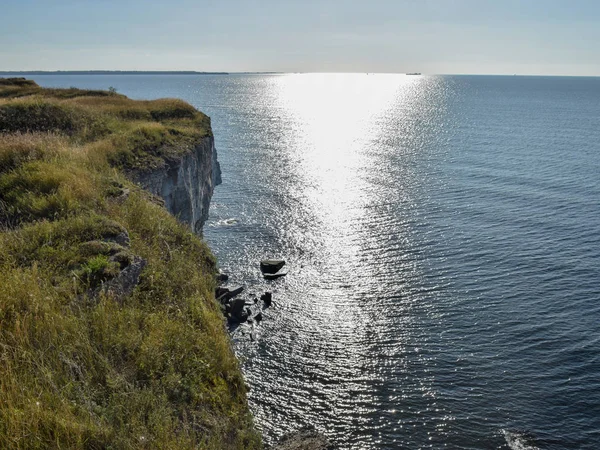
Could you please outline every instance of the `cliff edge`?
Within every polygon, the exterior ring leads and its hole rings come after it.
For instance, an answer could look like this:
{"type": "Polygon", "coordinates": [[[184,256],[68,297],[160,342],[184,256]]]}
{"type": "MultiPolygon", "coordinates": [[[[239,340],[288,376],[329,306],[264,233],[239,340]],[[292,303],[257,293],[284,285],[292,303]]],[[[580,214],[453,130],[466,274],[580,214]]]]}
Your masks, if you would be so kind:
{"type": "Polygon", "coordinates": [[[136,170],[129,173],[129,177],[137,182],[146,190],[162,198],[168,211],[181,221],[188,224],[195,233],[201,234],[203,226],[208,218],[209,207],[215,186],[221,183],[221,172],[213,137],[209,136],[203,138],[188,152],[182,155],[178,160],[169,162],[163,167],[149,171],[136,170]]]}
{"type": "Polygon", "coordinates": [[[114,92],[74,89],[45,89],[26,79],[0,79],[0,448],[258,449],[262,446],[248,409],[245,384],[231,347],[221,311],[214,298],[216,263],[208,247],[196,234],[206,219],[210,197],[220,178],[209,118],[181,100],[134,101],[114,92]],[[187,223],[181,224],[169,211],[187,223]]]}

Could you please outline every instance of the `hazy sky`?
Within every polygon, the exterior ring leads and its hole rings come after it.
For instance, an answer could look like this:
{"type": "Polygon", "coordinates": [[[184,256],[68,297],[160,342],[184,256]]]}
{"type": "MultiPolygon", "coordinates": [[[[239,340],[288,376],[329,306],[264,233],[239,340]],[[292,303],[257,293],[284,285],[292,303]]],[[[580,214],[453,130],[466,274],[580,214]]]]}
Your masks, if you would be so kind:
{"type": "Polygon", "coordinates": [[[139,70],[381,72],[551,74],[600,75],[600,0],[353,0],[172,0],[168,1],[116,0],[0,0],[0,70],[50,70],[105,69],[139,70]]]}

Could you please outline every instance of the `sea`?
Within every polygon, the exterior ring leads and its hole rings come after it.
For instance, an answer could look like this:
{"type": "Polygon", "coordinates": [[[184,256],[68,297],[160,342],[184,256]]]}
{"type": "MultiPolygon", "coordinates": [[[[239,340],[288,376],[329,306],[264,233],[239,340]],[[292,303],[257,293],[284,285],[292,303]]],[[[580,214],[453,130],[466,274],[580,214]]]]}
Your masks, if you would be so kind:
{"type": "Polygon", "coordinates": [[[339,449],[600,449],[600,78],[511,76],[442,76],[375,74],[234,74],[224,75],[31,75],[42,86],[114,89],[135,99],[180,97],[211,116],[224,181],[215,191],[204,236],[233,285],[245,285],[245,297],[272,291],[274,304],[262,312],[262,322],[231,329],[232,341],[248,384],[250,407],[268,445],[286,433],[309,426],[325,434],[339,449]],[[265,258],[284,258],[286,276],[270,282],[260,277],[259,261],[265,258]]]}

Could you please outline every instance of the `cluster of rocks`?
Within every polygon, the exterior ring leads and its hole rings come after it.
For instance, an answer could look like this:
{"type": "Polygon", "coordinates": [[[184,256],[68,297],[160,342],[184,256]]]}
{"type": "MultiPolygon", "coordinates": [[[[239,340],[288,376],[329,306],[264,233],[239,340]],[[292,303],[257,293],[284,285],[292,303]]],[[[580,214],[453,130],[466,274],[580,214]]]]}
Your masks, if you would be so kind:
{"type": "MultiPolygon", "coordinates": [[[[246,322],[260,322],[262,319],[262,314],[260,311],[256,312],[253,307],[258,303],[258,299],[255,295],[248,300],[237,296],[244,291],[244,287],[240,286],[229,288],[220,286],[215,289],[215,295],[221,307],[222,312],[230,324],[238,324],[246,322]]],[[[272,292],[266,292],[260,296],[266,308],[271,305],[272,292]]]]}
{"type": "MultiPolygon", "coordinates": [[[[216,275],[216,279],[219,285],[215,291],[215,296],[220,305],[222,311],[231,326],[247,322],[252,323],[258,323],[263,319],[262,310],[272,305],[272,292],[266,291],[260,295],[260,299],[256,294],[252,294],[246,298],[240,296],[244,290],[244,286],[226,287],[222,285],[229,280],[228,274],[220,273],[216,275]]],[[[260,269],[263,275],[267,279],[273,279],[286,275],[286,273],[278,273],[285,264],[284,260],[264,260],[260,262],[260,269]]]]}
{"type": "MultiPolygon", "coordinates": [[[[244,292],[244,286],[228,287],[223,286],[229,279],[229,275],[219,272],[216,276],[216,280],[219,285],[216,289],[215,295],[230,326],[234,329],[238,325],[246,322],[258,325],[262,319],[262,311],[272,305],[272,292],[266,291],[260,295],[260,299],[255,295],[249,295],[247,301],[239,295],[244,292]]],[[[284,436],[278,443],[271,447],[266,445],[265,450],[334,450],[334,447],[325,435],[317,431],[312,427],[307,427],[284,436]]],[[[266,280],[272,280],[288,275],[279,271],[286,265],[285,260],[267,259],[260,261],[260,269],[263,276],[266,280]]],[[[251,336],[253,340],[254,332],[251,336]]]]}
{"type": "Polygon", "coordinates": [[[260,300],[263,306],[257,310],[259,299],[256,295],[250,296],[248,300],[237,296],[244,291],[244,287],[240,286],[233,288],[229,288],[220,286],[216,288],[215,294],[224,315],[230,324],[240,324],[245,322],[254,323],[258,323],[263,319],[261,310],[272,305],[272,292],[267,291],[260,295],[260,300]]]}

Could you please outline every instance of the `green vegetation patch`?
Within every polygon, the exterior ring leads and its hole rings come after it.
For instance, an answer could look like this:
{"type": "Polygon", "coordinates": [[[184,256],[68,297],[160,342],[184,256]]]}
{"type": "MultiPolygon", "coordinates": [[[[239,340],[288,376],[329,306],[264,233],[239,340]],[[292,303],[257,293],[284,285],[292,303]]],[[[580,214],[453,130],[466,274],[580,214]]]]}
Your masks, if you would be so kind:
{"type": "Polygon", "coordinates": [[[200,137],[198,133],[188,129],[171,127],[158,123],[143,123],[112,137],[111,142],[114,151],[109,155],[108,159],[111,165],[125,169],[152,170],[163,166],[170,161],[178,158],[184,153],[191,151],[200,137]]]}
{"type": "Polygon", "coordinates": [[[54,132],[78,137],[82,139],[92,139],[110,132],[106,118],[87,109],[76,107],[68,103],[37,96],[29,96],[0,103],[0,132],[54,132]]]}
{"type": "Polygon", "coordinates": [[[200,138],[212,135],[209,117],[198,111],[187,103],[177,99],[163,99],[148,101],[136,101],[111,91],[84,90],[74,88],[64,89],[41,88],[31,81],[18,79],[0,79],[0,133],[52,133],[67,137],[71,143],[86,144],[104,140],[102,152],[114,155],[105,161],[123,170],[153,170],[167,159],[191,150],[200,138]]]}
{"type": "Polygon", "coordinates": [[[172,217],[145,192],[127,180],[125,172],[133,168],[156,167],[190,149],[199,138],[211,134],[207,117],[180,101],[136,102],[110,92],[103,95],[45,90],[30,83],[0,82],[0,287],[0,448],[260,449],[261,444],[247,407],[246,388],[214,295],[215,260],[205,243],[172,217]],[[145,261],[132,289],[123,294],[102,290],[102,286],[120,279],[138,261],[145,261]]]}

